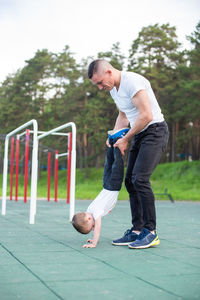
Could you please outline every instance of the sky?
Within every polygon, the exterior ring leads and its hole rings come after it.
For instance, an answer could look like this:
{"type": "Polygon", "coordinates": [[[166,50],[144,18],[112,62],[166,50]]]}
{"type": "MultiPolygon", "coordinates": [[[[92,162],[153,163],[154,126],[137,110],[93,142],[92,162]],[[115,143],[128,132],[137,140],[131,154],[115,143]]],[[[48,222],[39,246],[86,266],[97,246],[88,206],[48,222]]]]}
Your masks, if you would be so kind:
{"type": "Polygon", "coordinates": [[[186,39],[186,35],[190,35],[194,31],[196,26],[200,19],[200,0],[82,0],[0,0],[0,35],[1,39],[0,54],[0,82],[4,81],[7,75],[14,73],[19,69],[23,68],[25,64],[25,60],[32,58],[38,49],[47,49],[52,52],[59,53],[64,49],[65,45],[69,45],[71,51],[78,62],[83,58],[90,56],[96,57],[97,53],[103,51],[109,51],[114,43],[120,42],[121,51],[127,57],[132,41],[137,38],[139,32],[143,27],[151,25],[168,23],[172,26],[176,26],[177,30],[178,40],[183,44],[183,48],[189,48],[190,44],[186,39]]]}

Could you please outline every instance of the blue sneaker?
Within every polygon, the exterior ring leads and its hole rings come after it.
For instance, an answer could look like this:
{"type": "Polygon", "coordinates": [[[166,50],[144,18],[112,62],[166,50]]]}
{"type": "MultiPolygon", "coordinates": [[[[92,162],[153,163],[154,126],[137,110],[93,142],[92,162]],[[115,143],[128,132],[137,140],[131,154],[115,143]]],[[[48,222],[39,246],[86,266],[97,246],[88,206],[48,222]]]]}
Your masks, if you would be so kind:
{"type": "Polygon", "coordinates": [[[131,128],[123,128],[117,131],[112,131],[114,130],[108,131],[108,133],[109,143],[112,144],[114,144],[119,138],[123,138],[130,129],[131,128]]]}
{"type": "Polygon", "coordinates": [[[128,245],[133,242],[138,238],[138,234],[137,234],[133,232],[132,233],[132,229],[128,229],[124,234],[124,236],[122,238],[114,240],[112,242],[113,245],[123,246],[124,245],[128,245]]]}
{"type": "Polygon", "coordinates": [[[152,234],[148,229],[144,228],[143,228],[140,234],[139,234],[137,239],[132,243],[128,245],[130,249],[142,249],[147,248],[161,244],[157,234],[152,234]]]}

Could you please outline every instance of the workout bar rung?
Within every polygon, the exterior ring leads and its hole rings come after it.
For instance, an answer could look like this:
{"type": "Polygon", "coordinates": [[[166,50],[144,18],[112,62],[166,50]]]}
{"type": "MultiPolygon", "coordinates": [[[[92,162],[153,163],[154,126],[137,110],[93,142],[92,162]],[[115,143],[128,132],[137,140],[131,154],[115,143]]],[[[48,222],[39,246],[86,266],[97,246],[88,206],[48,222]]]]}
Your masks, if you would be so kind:
{"type": "MultiPolygon", "coordinates": [[[[55,132],[50,134],[52,135],[65,136],[69,136],[69,133],[55,132]]],[[[39,134],[42,134],[48,132],[46,131],[38,131],[39,134]]],[[[31,129],[30,132],[31,133],[32,133],[31,129]]]]}
{"type": "Polygon", "coordinates": [[[68,156],[69,154],[67,151],[66,153],[58,154],[57,157],[59,157],[68,156]]]}

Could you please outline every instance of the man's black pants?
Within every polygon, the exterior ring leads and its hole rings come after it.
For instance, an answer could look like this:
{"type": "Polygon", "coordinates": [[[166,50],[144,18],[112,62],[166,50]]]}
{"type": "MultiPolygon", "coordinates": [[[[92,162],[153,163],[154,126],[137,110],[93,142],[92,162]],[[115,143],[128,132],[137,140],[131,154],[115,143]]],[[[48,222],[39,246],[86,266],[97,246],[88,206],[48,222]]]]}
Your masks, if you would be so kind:
{"type": "Polygon", "coordinates": [[[152,124],[145,130],[139,134],[135,135],[131,143],[129,155],[128,159],[127,170],[125,180],[125,184],[129,195],[132,218],[133,230],[137,230],[140,231],[144,227],[150,230],[156,230],[156,219],[155,200],[153,192],[149,180],[152,173],[155,168],[159,162],[162,154],[166,147],[168,140],[168,128],[166,122],[152,124]]]}

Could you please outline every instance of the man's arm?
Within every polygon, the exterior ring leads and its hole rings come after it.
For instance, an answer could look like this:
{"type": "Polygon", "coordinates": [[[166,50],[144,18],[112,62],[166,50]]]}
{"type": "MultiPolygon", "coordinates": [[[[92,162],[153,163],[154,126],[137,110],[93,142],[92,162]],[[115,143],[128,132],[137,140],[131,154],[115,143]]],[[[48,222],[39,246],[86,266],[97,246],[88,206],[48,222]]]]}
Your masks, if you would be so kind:
{"type": "Polygon", "coordinates": [[[136,134],[146,127],[147,124],[152,121],[153,117],[151,109],[150,102],[147,92],[144,90],[140,90],[132,99],[134,106],[138,109],[139,113],[133,126],[125,136],[117,141],[114,146],[115,147],[119,147],[120,150],[123,156],[125,153],[126,148],[127,150],[128,141],[136,134]]]}
{"type": "Polygon", "coordinates": [[[119,113],[117,118],[116,121],[115,125],[113,130],[116,131],[123,128],[128,127],[129,123],[129,122],[125,114],[124,112],[123,114],[123,112],[119,110],[119,113]]]}
{"type": "Polygon", "coordinates": [[[101,217],[98,217],[95,221],[94,231],[93,235],[93,239],[91,239],[93,240],[89,239],[86,241],[90,243],[91,244],[85,244],[84,243],[83,248],[95,248],[98,242],[100,236],[101,228],[101,217]]]}
{"type": "MultiPolygon", "coordinates": [[[[124,112],[123,114],[123,112],[119,110],[119,113],[115,123],[114,129],[112,130],[116,131],[120,129],[128,127],[129,123],[129,122],[125,114],[124,112]]],[[[110,146],[109,141],[107,138],[106,144],[109,148],[110,146]]]]}

